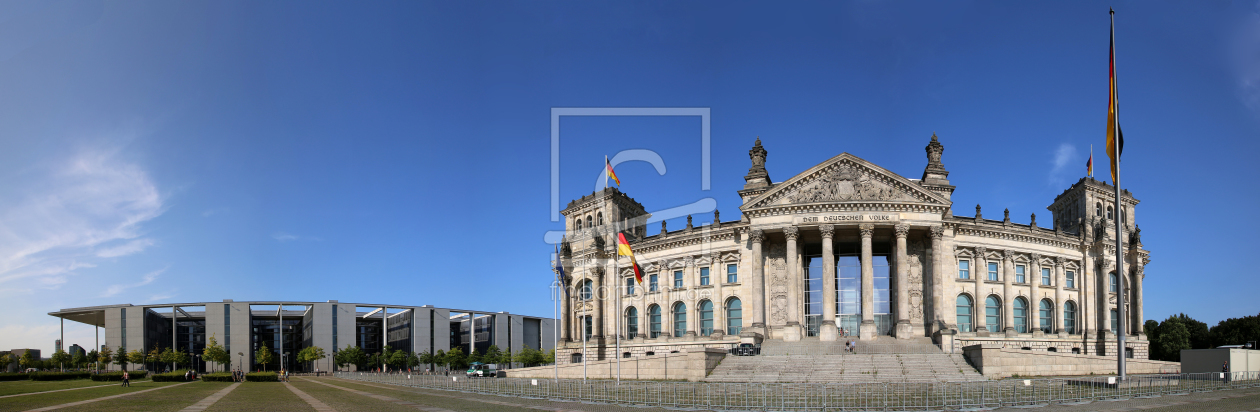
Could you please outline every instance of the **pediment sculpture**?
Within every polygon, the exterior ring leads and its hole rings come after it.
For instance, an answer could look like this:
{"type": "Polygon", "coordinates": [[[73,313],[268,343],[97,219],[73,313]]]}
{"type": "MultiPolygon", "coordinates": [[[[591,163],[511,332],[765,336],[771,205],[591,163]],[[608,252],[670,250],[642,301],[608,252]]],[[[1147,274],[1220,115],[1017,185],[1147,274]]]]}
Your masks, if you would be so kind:
{"type": "Polygon", "coordinates": [[[817,178],[801,187],[791,194],[785,196],[787,203],[839,202],[861,200],[878,200],[882,201],[899,200],[915,200],[905,192],[879,180],[876,175],[867,170],[848,163],[838,163],[831,168],[821,173],[817,178]]]}

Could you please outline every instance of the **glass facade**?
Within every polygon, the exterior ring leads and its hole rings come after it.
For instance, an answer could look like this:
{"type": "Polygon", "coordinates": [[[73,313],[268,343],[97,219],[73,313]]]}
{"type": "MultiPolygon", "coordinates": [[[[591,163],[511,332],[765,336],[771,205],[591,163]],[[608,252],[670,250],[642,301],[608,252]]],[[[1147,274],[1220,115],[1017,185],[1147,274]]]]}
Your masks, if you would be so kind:
{"type": "Polygon", "coordinates": [[[837,297],[836,301],[837,307],[837,326],[840,330],[841,336],[857,335],[861,317],[860,286],[861,266],[859,256],[851,254],[837,257],[837,297]]]}
{"type": "Polygon", "coordinates": [[[251,357],[265,344],[272,355],[272,361],[264,366],[269,370],[278,370],[283,366],[289,368],[301,367],[295,363],[297,352],[301,350],[301,339],[300,330],[302,322],[299,314],[295,313],[292,317],[286,315],[282,325],[278,317],[254,317],[252,321],[252,340],[251,357]]]}
{"type": "Polygon", "coordinates": [[[823,310],[823,259],[821,255],[821,246],[807,246],[804,258],[804,269],[805,315],[805,326],[806,336],[819,336],[823,310]]]}
{"type": "Polygon", "coordinates": [[[874,318],[877,335],[891,335],[894,324],[891,316],[890,287],[890,267],[889,263],[890,259],[887,254],[873,256],[874,280],[874,318]]]}
{"type": "Polygon", "coordinates": [[[726,314],[727,324],[727,334],[732,335],[739,335],[742,330],[742,307],[741,301],[737,298],[732,298],[728,301],[726,314]]]}
{"type": "Polygon", "coordinates": [[[957,326],[960,332],[970,332],[974,331],[974,326],[972,318],[972,313],[973,309],[972,305],[972,301],[967,295],[959,295],[956,301],[956,316],[957,326]]]}

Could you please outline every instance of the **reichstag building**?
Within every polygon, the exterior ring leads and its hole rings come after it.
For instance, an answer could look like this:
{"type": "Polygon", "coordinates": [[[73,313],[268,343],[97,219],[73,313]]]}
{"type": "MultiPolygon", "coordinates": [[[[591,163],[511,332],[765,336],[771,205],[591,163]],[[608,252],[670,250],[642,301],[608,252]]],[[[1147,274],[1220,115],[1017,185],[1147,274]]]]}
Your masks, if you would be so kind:
{"type": "Polygon", "coordinates": [[[767,153],[759,138],[749,152],[751,160],[737,220],[721,221],[715,211],[712,223],[677,228],[646,236],[647,213],[642,204],[613,187],[571,201],[564,210],[567,234],[559,253],[567,287],[574,291],[563,302],[558,358],[572,361],[636,357],[775,340],[897,343],[906,340],[937,343],[946,351],[981,342],[1030,350],[1112,356],[1116,355],[1117,282],[1127,282],[1126,355],[1146,360],[1148,343],[1142,329],[1142,285],[1149,252],[1142,248],[1134,213],[1138,200],[1124,190],[1121,205],[1115,205],[1113,186],[1089,177],[1074,183],[1048,204],[1050,222],[1043,228],[1032,215],[1030,224],[1013,223],[1007,212],[994,219],[984,218],[978,205],[973,216],[953,215],[951,196],[956,189],[942,160],[944,147],[934,134],[926,148],[927,164],[920,178],[907,178],[845,152],[779,183],[773,182],[766,167],[767,153]],[[636,285],[629,258],[616,256],[616,233],[627,235],[644,276],[643,285],[636,285]],[[1124,256],[1116,256],[1114,218],[1126,228],[1124,256]],[[1116,259],[1124,258],[1127,273],[1115,274],[1116,259]],[[613,352],[619,334],[622,353],[613,352]]]}

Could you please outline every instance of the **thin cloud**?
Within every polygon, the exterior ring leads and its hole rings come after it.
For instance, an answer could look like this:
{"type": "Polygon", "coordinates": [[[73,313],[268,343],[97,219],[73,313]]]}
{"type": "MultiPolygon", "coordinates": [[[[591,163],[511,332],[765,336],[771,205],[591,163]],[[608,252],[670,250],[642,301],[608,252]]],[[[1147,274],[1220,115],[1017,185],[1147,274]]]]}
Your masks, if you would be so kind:
{"type": "Polygon", "coordinates": [[[169,268],[169,266],[164,268],[147,273],[143,275],[141,281],[133,284],[117,284],[107,287],[105,291],[100,297],[111,297],[119,294],[127,290],[153,283],[162,274],[169,268]]]}
{"type": "Polygon", "coordinates": [[[306,236],[302,236],[291,234],[284,232],[275,232],[270,236],[274,239],[280,242],[299,241],[322,241],[322,239],[317,237],[306,236]]]}
{"type": "Polygon", "coordinates": [[[202,212],[201,215],[203,217],[210,217],[214,215],[227,212],[230,209],[226,208],[215,208],[213,209],[209,209],[202,212]]]}
{"type": "Polygon", "coordinates": [[[153,245],[155,241],[145,238],[137,239],[115,247],[103,249],[97,252],[96,256],[104,258],[111,258],[123,256],[141,252],[148,247],[153,245]]]}
{"type": "Polygon", "coordinates": [[[1078,161],[1077,150],[1073,144],[1065,142],[1059,145],[1051,158],[1051,166],[1048,176],[1049,183],[1053,186],[1062,186],[1066,181],[1065,175],[1071,165],[1078,161]]]}
{"type": "Polygon", "coordinates": [[[1234,69],[1237,74],[1237,92],[1242,103],[1256,115],[1260,115],[1260,53],[1255,52],[1260,49],[1260,2],[1257,2],[1253,10],[1244,17],[1242,23],[1239,27],[1239,35],[1234,37],[1234,44],[1231,51],[1234,69]]]}

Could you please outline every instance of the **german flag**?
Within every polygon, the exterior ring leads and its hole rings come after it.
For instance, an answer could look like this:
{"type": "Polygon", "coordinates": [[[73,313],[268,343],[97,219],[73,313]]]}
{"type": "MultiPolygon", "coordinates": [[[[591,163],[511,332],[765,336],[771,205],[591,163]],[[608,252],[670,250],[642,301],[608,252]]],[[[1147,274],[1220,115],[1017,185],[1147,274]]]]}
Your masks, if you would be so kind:
{"type": "Polygon", "coordinates": [[[611,178],[615,181],[618,186],[620,185],[620,182],[608,160],[606,156],[606,170],[607,176],[611,178]]]}
{"type": "MultiPolygon", "coordinates": [[[[1122,153],[1124,144],[1122,131],[1118,123],[1118,113],[1117,90],[1115,63],[1114,18],[1113,16],[1109,54],[1109,97],[1106,142],[1107,143],[1106,150],[1110,160],[1111,174],[1113,183],[1117,182],[1117,174],[1116,170],[1122,153]],[[1117,144],[1116,139],[1118,139],[1119,153],[1117,153],[1117,144]]],[[[1114,11],[1110,12],[1114,17],[1114,11]]]]}
{"type": "Polygon", "coordinates": [[[637,263],[631,248],[623,233],[618,233],[617,251],[619,256],[629,256],[631,261],[637,283],[642,284],[643,280],[643,277],[641,269],[637,263]]]}

